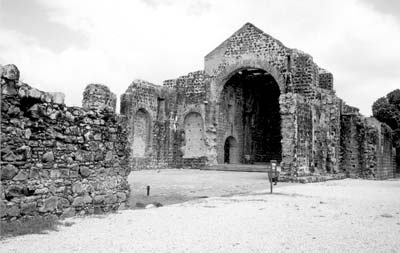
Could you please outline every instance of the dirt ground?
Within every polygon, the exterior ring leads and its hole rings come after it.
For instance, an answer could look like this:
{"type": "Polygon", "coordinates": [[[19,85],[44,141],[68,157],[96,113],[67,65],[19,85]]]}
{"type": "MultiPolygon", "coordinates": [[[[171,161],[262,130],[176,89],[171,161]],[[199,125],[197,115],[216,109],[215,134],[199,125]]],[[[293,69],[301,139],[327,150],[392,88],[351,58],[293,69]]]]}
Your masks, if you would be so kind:
{"type": "Polygon", "coordinates": [[[143,186],[151,183],[151,193],[155,195],[167,191],[194,199],[187,202],[149,209],[133,210],[126,210],[102,216],[79,217],[68,219],[73,225],[47,234],[19,236],[0,241],[0,252],[233,252],[400,252],[400,180],[374,181],[347,179],[343,180],[309,184],[284,184],[276,188],[274,194],[269,194],[269,189],[265,189],[265,180],[252,173],[237,174],[233,173],[193,171],[173,176],[183,171],[170,171],[151,176],[151,172],[142,172],[143,180],[138,181],[140,176],[133,174],[133,188],[140,193],[143,186]],[[193,198],[199,196],[211,195],[211,193],[234,195],[226,197],[193,198]],[[221,189],[225,182],[232,188],[244,193],[236,196],[232,190],[221,189]],[[209,182],[206,177],[213,178],[209,182]]]}
{"type": "MultiPolygon", "coordinates": [[[[135,208],[137,203],[149,204],[155,202],[165,205],[179,203],[190,200],[208,197],[227,196],[246,194],[256,191],[266,190],[270,191],[270,184],[266,173],[256,172],[247,173],[243,172],[215,171],[170,169],[166,170],[157,170],[137,171],[130,173],[128,180],[131,187],[130,207],[135,208]],[[147,198],[147,186],[150,186],[150,196],[147,198]]],[[[279,183],[274,189],[288,185],[288,183],[279,183]]]]}

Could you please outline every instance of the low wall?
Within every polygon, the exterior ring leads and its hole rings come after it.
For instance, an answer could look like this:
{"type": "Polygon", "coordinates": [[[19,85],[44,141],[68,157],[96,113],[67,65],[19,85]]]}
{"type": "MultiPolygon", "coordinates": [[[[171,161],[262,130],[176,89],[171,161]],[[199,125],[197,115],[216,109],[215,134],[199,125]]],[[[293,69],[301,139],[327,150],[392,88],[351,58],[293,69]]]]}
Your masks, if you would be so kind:
{"type": "MultiPolygon", "coordinates": [[[[71,216],[77,214],[86,214],[101,213],[122,208],[126,205],[130,193],[127,177],[129,173],[128,163],[129,155],[125,117],[117,115],[111,111],[105,110],[99,111],[65,106],[62,95],[57,93],[45,93],[19,81],[17,77],[3,74],[1,80],[1,187],[0,192],[1,200],[0,204],[2,220],[12,220],[24,216],[45,215],[54,214],[60,216],[71,216]]],[[[18,71],[15,66],[4,66],[18,71]]]]}

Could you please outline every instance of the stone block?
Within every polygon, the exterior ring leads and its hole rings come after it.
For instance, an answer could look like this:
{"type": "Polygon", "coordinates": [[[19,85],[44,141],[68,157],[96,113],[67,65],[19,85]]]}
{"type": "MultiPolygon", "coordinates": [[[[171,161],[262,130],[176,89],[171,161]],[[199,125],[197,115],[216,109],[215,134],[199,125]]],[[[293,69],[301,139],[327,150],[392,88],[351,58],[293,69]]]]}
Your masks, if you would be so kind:
{"type": "Polygon", "coordinates": [[[1,180],[10,180],[15,176],[17,175],[18,171],[18,169],[14,166],[10,164],[9,164],[5,166],[2,166],[1,171],[1,180]]]}
{"type": "Polygon", "coordinates": [[[39,212],[51,212],[56,210],[58,203],[58,197],[54,196],[53,196],[44,200],[43,205],[39,208],[39,212]]]}
{"type": "Polygon", "coordinates": [[[28,215],[34,214],[37,210],[37,206],[36,202],[30,202],[28,203],[22,203],[21,206],[21,213],[24,214],[30,214],[28,215]]]}
{"type": "Polygon", "coordinates": [[[20,216],[21,212],[20,208],[16,205],[11,205],[13,206],[7,207],[6,211],[7,215],[12,217],[16,217],[20,216]]]}
{"type": "Polygon", "coordinates": [[[49,162],[53,162],[54,160],[54,155],[52,151],[48,151],[50,152],[47,152],[43,155],[42,160],[42,162],[46,163],[49,162]]]}
{"type": "Polygon", "coordinates": [[[13,180],[18,181],[24,181],[28,179],[28,172],[24,171],[25,170],[20,170],[17,175],[13,178],[13,180]]]}

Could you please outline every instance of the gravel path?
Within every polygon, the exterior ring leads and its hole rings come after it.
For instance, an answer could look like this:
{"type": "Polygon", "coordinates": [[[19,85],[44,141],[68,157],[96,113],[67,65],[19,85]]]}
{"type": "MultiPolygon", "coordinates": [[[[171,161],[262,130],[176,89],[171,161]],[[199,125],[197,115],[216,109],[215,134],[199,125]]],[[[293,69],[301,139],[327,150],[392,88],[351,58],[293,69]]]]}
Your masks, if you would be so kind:
{"type": "Polygon", "coordinates": [[[60,231],[41,235],[28,235],[0,241],[0,252],[283,252],[400,252],[400,181],[366,181],[345,179],[347,180],[301,185],[292,185],[276,189],[277,193],[273,195],[257,192],[247,196],[219,197],[197,200],[155,209],[133,210],[122,211],[116,214],[98,217],[73,218],[68,220],[76,223],[70,227],[60,227],[60,231]]]}

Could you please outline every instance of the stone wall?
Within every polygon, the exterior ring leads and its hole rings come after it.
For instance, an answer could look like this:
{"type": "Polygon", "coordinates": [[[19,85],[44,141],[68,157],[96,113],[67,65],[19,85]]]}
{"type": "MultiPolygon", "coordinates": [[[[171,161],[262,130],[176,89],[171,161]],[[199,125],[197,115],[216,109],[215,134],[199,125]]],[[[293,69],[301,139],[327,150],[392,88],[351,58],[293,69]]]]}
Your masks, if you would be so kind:
{"type": "Polygon", "coordinates": [[[341,153],[340,160],[341,170],[346,173],[349,177],[357,178],[376,179],[385,179],[394,177],[395,165],[395,157],[396,155],[392,140],[392,130],[385,124],[379,122],[373,118],[366,118],[353,110],[346,108],[347,112],[341,115],[341,153]]]}
{"type": "Polygon", "coordinates": [[[168,167],[170,138],[169,132],[168,113],[170,109],[168,104],[164,103],[169,95],[168,89],[153,84],[142,80],[134,80],[128,88],[125,93],[121,95],[121,113],[127,117],[128,125],[127,129],[129,133],[128,138],[128,144],[131,148],[131,158],[130,165],[132,170],[138,170],[164,168],[168,167]]]}
{"type": "Polygon", "coordinates": [[[312,134],[313,138],[312,142],[313,146],[313,163],[312,165],[314,173],[336,173],[340,172],[339,164],[340,144],[340,124],[341,106],[342,102],[332,91],[324,89],[316,89],[315,91],[316,97],[311,101],[312,105],[312,116],[313,132],[312,134]]]}
{"type": "Polygon", "coordinates": [[[164,82],[164,87],[169,88],[170,92],[168,102],[168,108],[167,112],[169,116],[169,132],[172,139],[170,139],[170,151],[172,155],[169,160],[169,166],[178,167],[199,168],[204,167],[207,161],[206,157],[209,150],[209,141],[206,129],[206,123],[208,120],[208,115],[207,111],[211,109],[207,99],[207,85],[209,81],[209,76],[203,71],[196,71],[172,80],[168,80],[164,82]],[[196,118],[196,122],[192,122],[192,118],[196,118]]]}
{"type": "Polygon", "coordinates": [[[76,107],[67,107],[63,102],[63,98],[60,94],[43,92],[21,82],[16,78],[2,76],[1,83],[1,183],[1,219],[9,220],[19,218],[23,216],[46,215],[69,216],[76,214],[87,214],[108,212],[125,206],[130,192],[127,179],[129,173],[127,135],[125,118],[117,115],[107,110],[92,110],[76,107]]]}

